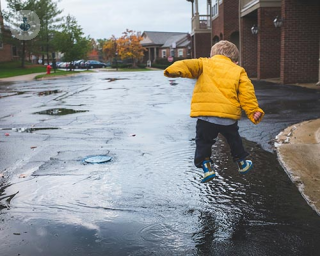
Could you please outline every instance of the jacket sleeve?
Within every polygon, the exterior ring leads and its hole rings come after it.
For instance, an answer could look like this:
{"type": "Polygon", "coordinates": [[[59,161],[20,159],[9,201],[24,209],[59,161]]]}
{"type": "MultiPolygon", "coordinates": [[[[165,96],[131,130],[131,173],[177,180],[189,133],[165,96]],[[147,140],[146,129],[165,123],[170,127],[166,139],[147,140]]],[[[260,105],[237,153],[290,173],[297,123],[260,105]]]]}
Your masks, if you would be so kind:
{"type": "Polygon", "coordinates": [[[257,124],[261,121],[264,115],[264,111],[260,108],[259,107],[257,99],[255,94],[254,87],[247,75],[247,74],[243,68],[240,75],[239,87],[238,92],[238,96],[240,103],[241,107],[245,112],[248,118],[252,123],[257,124]],[[255,112],[261,112],[262,114],[259,120],[254,120],[253,116],[255,112]]]}
{"type": "Polygon", "coordinates": [[[167,77],[175,77],[194,78],[198,78],[202,72],[202,61],[198,59],[188,59],[190,60],[185,60],[177,61],[175,62],[164,70],[164,75],[167,77]]]}

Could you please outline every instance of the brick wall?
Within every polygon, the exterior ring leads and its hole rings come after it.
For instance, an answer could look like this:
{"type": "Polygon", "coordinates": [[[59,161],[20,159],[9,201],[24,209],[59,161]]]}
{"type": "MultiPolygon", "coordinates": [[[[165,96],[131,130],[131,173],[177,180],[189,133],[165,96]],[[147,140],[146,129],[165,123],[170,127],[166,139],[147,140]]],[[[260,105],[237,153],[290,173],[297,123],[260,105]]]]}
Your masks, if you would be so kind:
{"type": "Polygon", "coordinates": [[[282,16],[285,20],[282,28],[281,37],[281,69],[280,76],[282,83],[286,84],[291,83],[314,82],[318,82],[319,62],[319,49],[320,17],[320,2],[318,1],[282,0],[282,16]]]}
{"type": "Polygon", "coordinates": [[[195,36],[196,46],[196,58],[203,57],[208,57],[210,56],[211,46],[211,34],[209,33],[197,33],[193,36],[195,36]]]}
{"type": "Polygon", "coordinates": [[[241,18],[240,23],[240,31],[241,29],[240,38],[240,54],[241,64],[246,70],[249,77],[257,77],[257,37],[258,39],[257,35],[253,35],[251,32],[251,27],[255,24],[257,24],[257,18],[255,17],[250,17],[246,16],[241,18]]]}
{"type": "Polygon", "coordinates": [[[11,45],[5,44],[4,43],[3,48],[0,48],[0,62],[11,61],[12,59],[12,54],[11,45]]]}
{"type": "Polygon", "coordinates": [[[219,16],[215,18],[212,22],[212,36],[211,43],[213,43],[212,39],[215,37],[218,37],[220,41],[222,39],[223,39],[224,33],[224,4],[223,2],[220,6],[219,4],[219,16]],[[222,38],[221,37],[222,34],[222,38]]]}
{"type": "Polygon", "coordinates": [[[258,37],[257,54],[257,79],[276,78],[280,77],[280,65],[281,53],[280,49],[281,41],[281,28],[275,28],[273,21],[276,16],[281,16],[281,8],[258,8],[258,22],[259,32],[257,36],[258,37]]]}
{"type": "MultiPolygon", "coordinates": [[[[8,61],[12,60],[12,54],[11,45],[6,44],[2,44],[2,47],[0,49],[0,62],[8,61]]],[[[4,34],[3,27],[3,19],[1,13],[1,9],[0,12],[0,27],[2,36],[4,34]]]]}
{"type": "Polygon", "coordinates": [[[224,15],[223,20],[224,18],[224,39],[231,41],[231,34],[237,31],[239,31],[239,1],[231,0],[224,0],[222,6],[224,6],[224,15]]]}

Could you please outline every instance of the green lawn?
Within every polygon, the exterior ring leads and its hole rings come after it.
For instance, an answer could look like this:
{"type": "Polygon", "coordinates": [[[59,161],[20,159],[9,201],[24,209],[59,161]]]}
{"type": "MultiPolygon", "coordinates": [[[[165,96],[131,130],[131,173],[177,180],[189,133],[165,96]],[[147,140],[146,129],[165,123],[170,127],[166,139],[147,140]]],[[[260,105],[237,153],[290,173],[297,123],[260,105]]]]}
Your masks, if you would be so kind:
{"type": "MultiPolygon", "coordinates": [[[[46,73],[46,66],[44,65],[40,65],[34,64],[27,62],[25,64],[25,68],[21,68],[21,62],[19,61],[12,61],[8,62],[0,62],[0,78],[4,78],[16,76],[29,74],[36,73],[42,73],[40,72],[46,73]]],[[[149,71],[151,69],[143,68],[118,68],[118,71],[125,72],[145,71],[149,71]]],[[[74,72],[57,70],[56,74],[53,73],[53,70],[51,70],[52,75],[51,73],[49,76],[56,76],[67,75],[75,73],[80,73],[78,72],[74,72]]],[[[49,75],[43,74],[45,75],[40,75],[36,77],[36,80],[49,75]]],[[[111,71],[111,69],[107,68],[105,69],[101,69],[101,71],[103,70],[107,71],[111,71]]],[[[116,69],[112,69],[113,72],[116,69]]],[[[88,71],[84,71],[82,72],[86,72],[88,71]]]]}
{"type": "Polygon", "coordinates": [[[25,67],[26,68],[21,68],[21,62],[19,61],[13,61],[9,62],[1,62],[0,65],[0,78],[3,78],[16,76],[30,74],[35,73],[46,72],[46,66],[42,65],[37,65],[26,62],[25,67]]]}
{"type": "Polygon", "coordinates": [[[66,76],[72,74],[79,74],[83,73],[94,72],[89,70],[81,71],[71,71],[57,70],[55,74],[52,70],[50,74],[50,75],[45,74],[39,75],[38,75],[34,78],[37,79],[53,77],[66,76]]]}

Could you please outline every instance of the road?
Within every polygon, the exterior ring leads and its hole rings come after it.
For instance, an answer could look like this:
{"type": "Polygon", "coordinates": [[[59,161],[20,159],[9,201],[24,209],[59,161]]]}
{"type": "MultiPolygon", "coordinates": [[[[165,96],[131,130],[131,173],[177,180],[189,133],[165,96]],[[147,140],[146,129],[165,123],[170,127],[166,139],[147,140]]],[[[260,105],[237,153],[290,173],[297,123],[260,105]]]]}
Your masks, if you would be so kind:
{"type": "Polygon", "coordinates": [[[45,81],[11,82],[0,82],[0,150],[1,154],[0,172],[3,177],[0,193],[1,221],[0,238],[2,242],[0,246],[1,255],[78,255],[260,255],[317,255],[320,249],[320,218],[305,201],[294,184],[290,180],[280,165],[273,149],[273,139],[282,130],[292,124],[320,117],[320,92],[312,90],[263,82],[254,82],[259,103],[266,113],[264,120],[257,126],[253,125],[244,116],[239,123],[241,135],[254,163],[254,169],[248,175],[240,175],[231,159],[226,141],[220,137],[214,148],[215,167],[218,174],[215,180],[207,184],[200,184],[202,171],[193,166],[195,126],[196,120],[189,117],[190,101],[195,80],[177,79],[174,86],[163,76],[161,71],[143,72],[101,72],[45,81]],[[92,155],[109,155],[113,160],[102,164],[86,164],[83,160],[92,155]]]}

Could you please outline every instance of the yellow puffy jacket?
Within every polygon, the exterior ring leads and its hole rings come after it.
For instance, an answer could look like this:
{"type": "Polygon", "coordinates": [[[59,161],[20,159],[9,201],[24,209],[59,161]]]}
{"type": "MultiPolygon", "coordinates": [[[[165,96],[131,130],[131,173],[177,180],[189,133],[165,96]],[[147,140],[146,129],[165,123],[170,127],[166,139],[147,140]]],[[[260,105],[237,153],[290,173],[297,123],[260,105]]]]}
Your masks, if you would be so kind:
{"type": "Polygon", "coordinates": [[[184,60],[175,62],[164,71],[164,75],[168,77],[174,77],[197,78],[197,81],[195,85],[191,102],[191,117],[206,116],[213,116],[237,120],[241,118],[241,109],[243,109],[248,117],[254,124],[258,124],[264,115],[263,110],[259,108],[253,85],[247,75],[246,71],[241,67],[231,61],[228,57],[221,55],[216,55],[211,58],[204,58],[184,60]],[[253,115],[257,111],[262,113],[261,118],[255,122],[253,115]]]}

